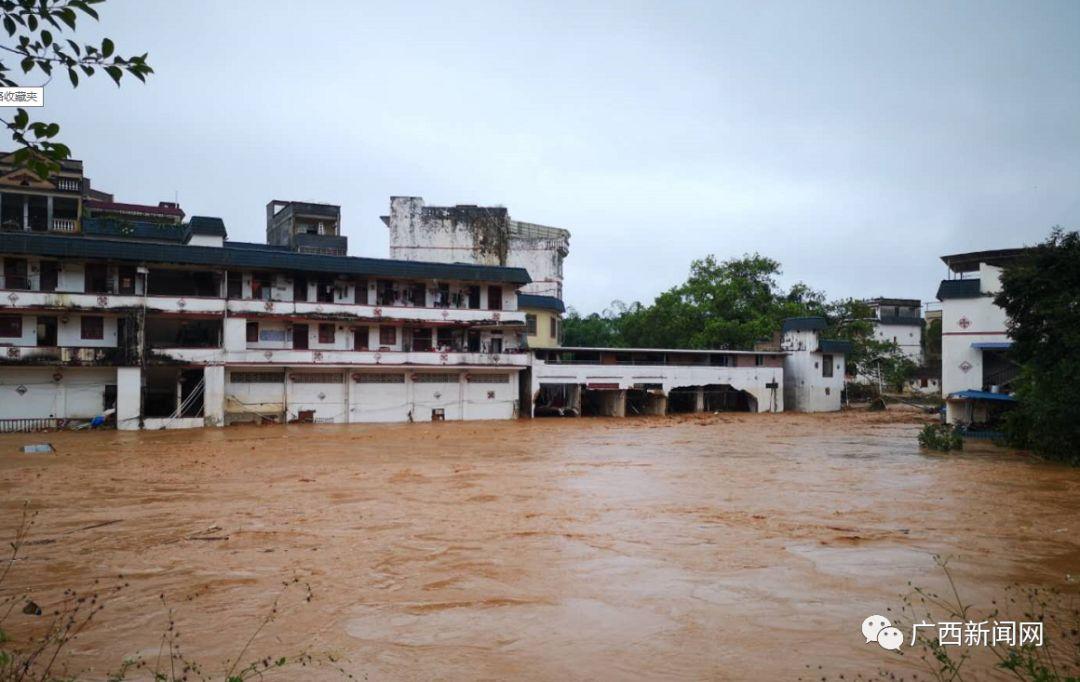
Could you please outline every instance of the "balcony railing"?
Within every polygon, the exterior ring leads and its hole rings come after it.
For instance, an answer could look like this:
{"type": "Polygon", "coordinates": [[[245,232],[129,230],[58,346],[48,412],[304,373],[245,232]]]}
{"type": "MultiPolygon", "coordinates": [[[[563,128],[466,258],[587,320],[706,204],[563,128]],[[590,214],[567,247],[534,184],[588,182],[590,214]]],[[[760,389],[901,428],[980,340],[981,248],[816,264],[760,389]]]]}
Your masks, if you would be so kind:
{"type": "Polygon", "coordinates": [[[52,221],[51,230],[55,232],[73,233],[78,231],[78,222],[76,219],[64,218],[53,218],[52,221]]]}

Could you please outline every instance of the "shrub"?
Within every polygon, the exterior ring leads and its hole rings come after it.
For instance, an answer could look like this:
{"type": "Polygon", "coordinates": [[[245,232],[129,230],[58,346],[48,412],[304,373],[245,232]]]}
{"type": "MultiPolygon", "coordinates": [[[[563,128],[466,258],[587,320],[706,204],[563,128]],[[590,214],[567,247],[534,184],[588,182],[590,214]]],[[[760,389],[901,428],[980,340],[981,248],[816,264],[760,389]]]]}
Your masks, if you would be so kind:
{"type": "Polygon", "coordinates": [[[951,426],[943,424],[926,424],[918,436],[918,441],[921,448],[945,452],[963,449],[963,439],[958,430],[951,426]]]}

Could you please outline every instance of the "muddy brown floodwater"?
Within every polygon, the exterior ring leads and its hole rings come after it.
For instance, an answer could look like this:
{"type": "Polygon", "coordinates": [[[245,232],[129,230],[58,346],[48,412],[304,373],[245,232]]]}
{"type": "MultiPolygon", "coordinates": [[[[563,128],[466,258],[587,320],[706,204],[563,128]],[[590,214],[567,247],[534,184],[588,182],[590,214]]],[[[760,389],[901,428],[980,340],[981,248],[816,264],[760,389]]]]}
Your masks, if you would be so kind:
{"type": "MultiPolygon", "coordinates": [[[[129,586],[110,598],[98,621],[71,647],[68,671],[97,680],[127,656],[155,656],[168,619],[159,594],[173,607],[185,653],[213,671],[239,652],[289,578],[310,584],[313,599],[292,588],[281,597],[279,616],[256,640],[246,657],[331,651],[351,673],[371,679],[788,679],[870,673],[912,663],[860,638],[860,623],[870,614],[899,609],[908,581],[937,588],[944,580],[931,555],[954,555],[951,565],[970,602],[989,601],[1011,582],[1069,588],[1066,574],[1080,575],[1080,472],[990,448],[949,457],[919,453],[915,437],[924,416],[891,410],[887,413],[722,415],[628,419],[580,419],[414,425],[247,427],[179,432],[0,435],[0,484],[5,542],[15,528],[23,499],[38,513],[29,544],[1,588],[6,595],[27,589],[46,610],[59,604],[65,587],[85,592],[122,576],[129,586]],[[52,441],[57,455],[21,455],[19,445],[52,441]]],[[[285,672],[279,679],[337,679],[331,667],[285,672]]],[[[5,627],[16,634],[35,617],[16,613],[5,627]]]]}

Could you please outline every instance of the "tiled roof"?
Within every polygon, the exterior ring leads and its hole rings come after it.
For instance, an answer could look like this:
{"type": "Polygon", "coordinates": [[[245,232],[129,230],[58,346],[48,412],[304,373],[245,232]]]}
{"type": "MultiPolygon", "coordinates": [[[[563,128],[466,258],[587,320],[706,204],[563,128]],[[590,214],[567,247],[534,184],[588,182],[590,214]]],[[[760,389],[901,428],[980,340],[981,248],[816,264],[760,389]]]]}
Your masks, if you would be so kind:
{"type": "Polygon", "coordinates": [[[262,245],[247,244],[234,246],[227,242],[221,247],[182,245],[29,233],[0,233],[0,252],[11,254],[44,255],[58,257],[80,258],[259,269],[271,269],[396,278],[438,279],[495,282],[520,285],[532,282],[524,268],[457,264],[451,264],[296,253],[262,245]]]}
{"type": "Polygon", "coordinates": [[[518,305],[519,309],[529,308],[536,309],[551,310],[561,313],[565,313],[565,306],[562,300],[556,297],[540,295],[526,294],[519,294],[518,299],[518,305]]]}
{"type": "Polygon", "coordinates": [[[185,214],[179,207],[143,205],[117,202],[111,202],[88,199],[83,202],[84,208],[95,210],[135,213],[169,216],[183,218],[185,214]]]}

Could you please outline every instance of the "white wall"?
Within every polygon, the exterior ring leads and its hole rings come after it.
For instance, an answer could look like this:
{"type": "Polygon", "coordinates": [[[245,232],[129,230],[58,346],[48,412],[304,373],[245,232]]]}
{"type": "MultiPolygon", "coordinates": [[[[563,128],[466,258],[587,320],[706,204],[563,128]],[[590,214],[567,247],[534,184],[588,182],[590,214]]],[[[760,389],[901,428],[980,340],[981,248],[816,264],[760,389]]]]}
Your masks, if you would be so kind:
{"type": "Polygon", "coordinates": [[[665,394],[675,388],[711,385],[728,385],[737,390],[745,391],[755,398],[758,412],[783,411],[785,405],[783,391],[784,371],[782,367],[755,366],[736,367],[660,365],[575,365],[549,364],[534,358],[532,370],[532,392],[534,396],[539,392],[541,384],[566,384],[617,383],[620,389],[628,389],[639,383],[661,384],[665,394]],[[777,386],[775,391],[766,385],[774,382],[777,386]]]}
{"type": "MultiPolygon", "coordinates": [[[[979,276],[981,296],[975,298],[947,299],[942,302],[942,377],[941,389],[944,396],[967,389],[982,390],[983,362],[982,351],[972,347],[972,343],[987,342],[1009,342],[1006,332],[1007,317],[1004,310],[994,304],[992,295],[1000,290],[1001,268],[981,264],[979,276]]],[[[947,412],[947,419],[951,424],[957,417],[957,407],[950,402],[947,412]]]]}
{"type": "Polygon", "coordinates": [[[4,367],[0,374],[0,419],[29,418],[90,419],[103,413],[105,386],[117,383],[117,371],[113,368],[100,368],[4,367]]]}
{"type": "Polygon", "coordinates": [[[117,425],[120,430],[134,430],[139,428],[138,419],[141,409],[141,368],[125,368],[116,369],[116,374],[118,390],[117,403],[117,425]]]}
{"type": "Polygon", "coordinates": [[[782,347],[789,352],[784,361],[784,400],[788,410],[802,412],[840,411],[845,378],[845,356],[839,353],[825,354],[816,351],[819,343],[817,331],[793,331],[783,334],[782,347]],[[825,355],[832,355],[833,373],[831,377],[824,377],[825,355]]]}

